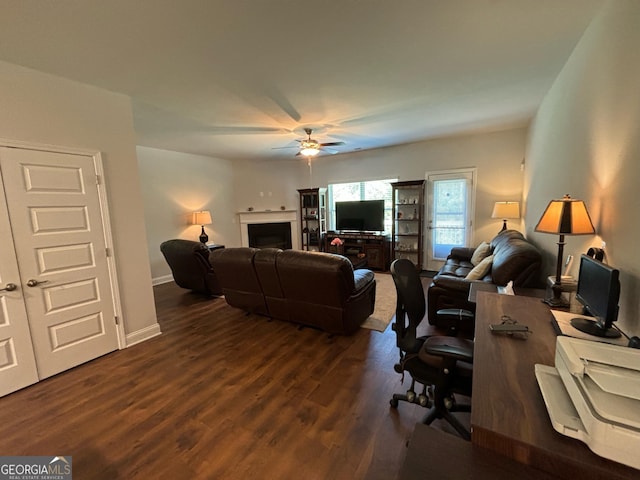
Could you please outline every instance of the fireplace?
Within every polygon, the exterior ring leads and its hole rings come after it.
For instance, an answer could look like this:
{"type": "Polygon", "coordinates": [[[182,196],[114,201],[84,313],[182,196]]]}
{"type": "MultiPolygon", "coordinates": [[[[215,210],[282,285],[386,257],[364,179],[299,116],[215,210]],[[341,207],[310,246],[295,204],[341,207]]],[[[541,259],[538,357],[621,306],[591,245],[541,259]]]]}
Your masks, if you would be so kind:
{"type": "MultiPolygon", "coordinates": [[[[244,247],[250,247],[249,231],[249,227],[260,225],[286,224],[289,228],[288,242],[290,242],[289,248],[295,249],[299,249],[300,239],[300,233],[298,229],[298,212],[295,210],[264,210],[262,211],[254,211],[238,212],[240,222],[241,236],[241,245],[244,247]]],[[[276,242],[268,241],[269,244],[276,242]]],[[[285,227],[275,227],[279,229],[285,227]]],[[[267,248],[264,246],[257,248],[267,248]]],[[[283,248],[278,246],[277,248],[283,248]]]]}
{"type": "Polygon", "coordinates": [[[292,249],[291,226],[290,222],[275,222],[273,223],[262,223],[248,224],[248,239],[250,247],[259,248],[269,248],[292,249]]]}

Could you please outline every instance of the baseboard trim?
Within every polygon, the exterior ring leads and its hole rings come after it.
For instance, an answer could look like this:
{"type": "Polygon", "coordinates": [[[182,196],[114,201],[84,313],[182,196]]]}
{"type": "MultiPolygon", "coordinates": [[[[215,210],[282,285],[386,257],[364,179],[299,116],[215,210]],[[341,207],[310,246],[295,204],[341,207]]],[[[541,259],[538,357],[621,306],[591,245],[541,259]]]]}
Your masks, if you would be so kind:
{"type": "Polygon", "coordinates": [[[172,274],[170,274],[159,277],[152,278],[152,286],[156,286],[162,284],[168,283],[174,281],[172,274]]]}
{"type": "Polygon", "coordinates": [[[155,324],[133,332],[126,335],[126,347],[129,347],[145,341],[162,334],[159,324],[155,322],[155,324]]]}

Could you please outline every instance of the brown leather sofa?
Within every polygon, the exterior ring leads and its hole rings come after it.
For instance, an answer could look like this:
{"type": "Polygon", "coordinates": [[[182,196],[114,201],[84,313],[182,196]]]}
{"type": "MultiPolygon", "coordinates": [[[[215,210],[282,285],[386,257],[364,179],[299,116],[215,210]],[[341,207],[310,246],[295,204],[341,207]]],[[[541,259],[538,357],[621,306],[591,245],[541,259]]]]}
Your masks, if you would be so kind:
{"type": "Polygon", "coordinates": [[[514,287],[533,287],[538,286],[542,257],[538,249],[526,240],[522,234],[515,230],[504,230],[491,240],[490,247],[493,260],[490,270],[484,277],[478,280],[470,280],[465,278],[474,267],[471,261],[475,248],[459,247],[453,248],[445,263],[436,275],[428,289],[428,319],[430,324],[447,327],[439,322],[437,311],[443,309],[464,309],[475,313],[475,304],[468,301],[469,289],[472,282],[477,281],[491,283],[502,287],[512,280],[514,287]]]}
{"type": "Polygon", "coordinates": [[[160,249],[168,264],[172,272],[176,284],[183,288],[191,290],[208,295],[222,295],[222,289],[209,261],[209,251],[208,247],[200,242],[180,239],[172,239],[164,242],[160,245],[160,249]]]}
{"type": "Polygon", "coordinates": [[[373,272],[366,269],[353,270],[351,262],[343,256],[333,254],[290,250],[242,248],[218,249],[210,254],[210,260],[221,284],[224,295],[229,305],[254,313],[319,328],[333,334],[350,334],[356,331],[362,322],[374,312],[376,285],[373,272]]]}

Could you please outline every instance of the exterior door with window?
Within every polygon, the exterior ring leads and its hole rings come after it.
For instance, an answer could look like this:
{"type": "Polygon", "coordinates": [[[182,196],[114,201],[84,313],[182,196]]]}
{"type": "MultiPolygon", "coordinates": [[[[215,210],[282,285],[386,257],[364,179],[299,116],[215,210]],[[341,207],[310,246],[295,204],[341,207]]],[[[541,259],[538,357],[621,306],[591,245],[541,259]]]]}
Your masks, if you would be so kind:
{"type": "Polygon", "coordinates": [[[453,247],[459,247],[471,245],[472,239],[472,222],[474,207],[474,201],[475,169],[466,169],[453,171],[428,173],[426,177],[427,181],[427,233],[425,237],[427,246],[426,251],[426,269],[436,271],[440,268],[453,247]]]}

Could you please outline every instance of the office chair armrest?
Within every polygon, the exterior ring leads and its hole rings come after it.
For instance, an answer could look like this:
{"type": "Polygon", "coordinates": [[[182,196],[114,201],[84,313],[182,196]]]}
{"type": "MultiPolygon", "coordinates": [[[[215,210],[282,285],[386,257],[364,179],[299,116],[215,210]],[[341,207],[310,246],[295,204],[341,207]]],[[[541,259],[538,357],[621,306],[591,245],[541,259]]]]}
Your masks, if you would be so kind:
{"type": "Polygon", "coordinates": [[[455,337],[443,336],[434,336],[426,339],[426,340],[423,346],[423,351],[428,354],[451,359],[458,361],[464,361],[469,363],[473,363],[473,350],[474,344],[472,340],[455,337]]]}

